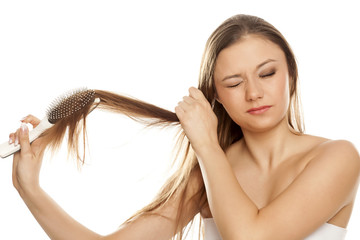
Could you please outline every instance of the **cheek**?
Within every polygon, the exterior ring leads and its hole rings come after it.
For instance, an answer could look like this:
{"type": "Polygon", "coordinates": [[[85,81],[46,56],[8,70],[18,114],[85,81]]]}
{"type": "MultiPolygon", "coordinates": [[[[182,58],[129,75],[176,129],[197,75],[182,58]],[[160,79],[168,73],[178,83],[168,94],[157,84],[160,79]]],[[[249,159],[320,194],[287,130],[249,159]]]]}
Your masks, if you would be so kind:
{"type": "Polygon", "coordinates": [[[226,89],[222,87],[220,87],[215,84],[216,98],[217,101],[222,104],[226,102],[226,96],[228,96],[227,92],[226,94],[226,89]]]}
{"type": "Polygon", "coordinates": [[[280,105],[283,106],[285,112],[286,111],[287,111],[289,104],[290,99],[289,84],[289,78],[286,74],[278,79],[276,86],[276,90],[275,88],[273,92],[274,95],[272,95],[276,98],[276,102],[280,105]]]}
{"type": "Polygon", "coordinates": [[[240,103],[243,103],[244,101],[244,97],[242,91],[237,90],[233,89],[229,89],[222,87],[220,87],[216,89],[217,97],[218,102],[222,104],[225,109],[228,108],[233,108],[235,105],[238,109],[240,103]]]}
{"type": "Polygon", "coordinates": [[[217,99],[219,103],[220,103],[231,118],[238,124],[242,121],[241,120],[246,116],[245,112],[250,107],[245,105],[247,104],[245,99],[244,92],[240,90],[233,90],[235,89],[230,90],[222,88],[221,87],[217,93],[217,99]]]}

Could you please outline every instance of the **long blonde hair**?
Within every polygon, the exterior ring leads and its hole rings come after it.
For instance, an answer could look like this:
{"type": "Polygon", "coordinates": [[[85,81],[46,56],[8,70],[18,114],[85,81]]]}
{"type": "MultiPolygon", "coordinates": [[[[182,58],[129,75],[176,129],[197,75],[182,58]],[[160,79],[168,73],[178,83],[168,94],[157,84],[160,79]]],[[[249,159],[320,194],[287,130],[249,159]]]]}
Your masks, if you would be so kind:
{"type": "MultiPolygon", "coordinates": [[[[217,131],[219,143],[224,152],[232,144],[243,137],[242,130],[230,117],[222,106],[215,100],[216,90],[214,86],[213,76],[217,57],[222,50],[249,34],[257,35],[271,41],[279,46],[285,54],[290,78],[290,102],[287,115],[289,127],[297,134],[302,134],[304,130],[303,120],[301,119],[300,102],[298,91],[298,72],[295,57],[288,43],[279,31],[269,23],[258,17],[240,14],[232,17],[223,22],[211,35],[206,44],[201,64],[198,87],[203,93],[211,105],[218,119],[218,127],[217,131]]],[[[148,126],[168,126],[179,125],[179,121],[175,113],[158,107],[145,102],[106,91],[95,90],[95,97],[101,101],[87,107],[75,114],[59,121],[43,135],[50,148],[55,149],[59,147],[68,128],[68,146],[69,152],[74,154],[80,163],[84,161],[84,157],[79,156],[79,140],[81,133],[85,141],[86,117],[94,108],[103,109],[123,114],[148,126]]],[[[176,158],[179,162],[178,168],[165,183],[153,201],[135,214],[125,222],[129,223],[141,216],[154,213],[155,210],[162,206],[176,193],[176,197],[181,198],[176,218],[176,223],[178,227],[183,216],[182,209],[186,206],[185,195],[191,173],[199,167],[196,157],[182,129],[179,134],[176,148],[178,153],[176,158]]],[[[173,239],[184,239],[184,228],[176,227],[173,239]]],[[[194,195],[207,198],[205,188],[202,184],[194,195]]]]}

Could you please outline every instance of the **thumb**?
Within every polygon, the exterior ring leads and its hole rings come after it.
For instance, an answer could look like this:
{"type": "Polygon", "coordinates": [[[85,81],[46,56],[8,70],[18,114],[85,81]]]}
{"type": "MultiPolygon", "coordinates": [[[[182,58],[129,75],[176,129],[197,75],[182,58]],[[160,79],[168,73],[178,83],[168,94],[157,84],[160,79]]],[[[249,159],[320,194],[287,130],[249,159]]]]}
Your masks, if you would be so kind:
{"type": "Polygon", "coordinates": [[[20,128],[19,135],[19,142],[21,146],[21,155],[22,155],[31,151],[30,143],[29,138],[29,130],[26,124],[22,123],[20,128]]]}

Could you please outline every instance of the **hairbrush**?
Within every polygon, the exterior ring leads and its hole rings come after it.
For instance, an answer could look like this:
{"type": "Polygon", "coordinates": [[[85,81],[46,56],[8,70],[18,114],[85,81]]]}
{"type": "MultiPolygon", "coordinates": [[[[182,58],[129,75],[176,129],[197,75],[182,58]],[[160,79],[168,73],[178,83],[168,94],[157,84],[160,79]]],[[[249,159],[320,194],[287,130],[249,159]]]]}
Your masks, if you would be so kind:
{"type": "MultiPolygon", "coordinates": [[[[95,91],[86,89],[81,89],[73,90],[60,96],[53,101],[46,112],[46,115],[41,121],[33,130],[29,132],[29,138],[30,142],[31,142],[38,138],[43,132],[51,127],[58,121],[65,118],[70,116],[76,112],[82,109],[89,104],[93,103],[95,100],[95,91]]],[[[13,143],[6,142],[0,145],[0,157],[5,158],[11,155],[20,150],[21,146],[19,145],[15,146],[15,144],[13,143]]]]}

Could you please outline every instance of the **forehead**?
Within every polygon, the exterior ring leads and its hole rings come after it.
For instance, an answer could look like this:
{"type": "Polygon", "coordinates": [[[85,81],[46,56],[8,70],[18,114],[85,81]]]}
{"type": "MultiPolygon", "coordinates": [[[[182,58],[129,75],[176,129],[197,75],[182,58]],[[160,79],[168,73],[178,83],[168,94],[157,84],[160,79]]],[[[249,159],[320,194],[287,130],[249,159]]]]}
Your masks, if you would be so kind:
{"type": "Polygon", "coordinates": [[[238,73],[243,72],[254,71],[259,64],[269,59],[274,59],[278,63],[286,65],[286,59],[284,54],[280,47],[276,44],[270,41],[260,37],[251,35],[248,35],[237,42],[224,49],[220,52],[216,61],[215,70],[214,75],[215,79],[224,75],[238,73]]]}

